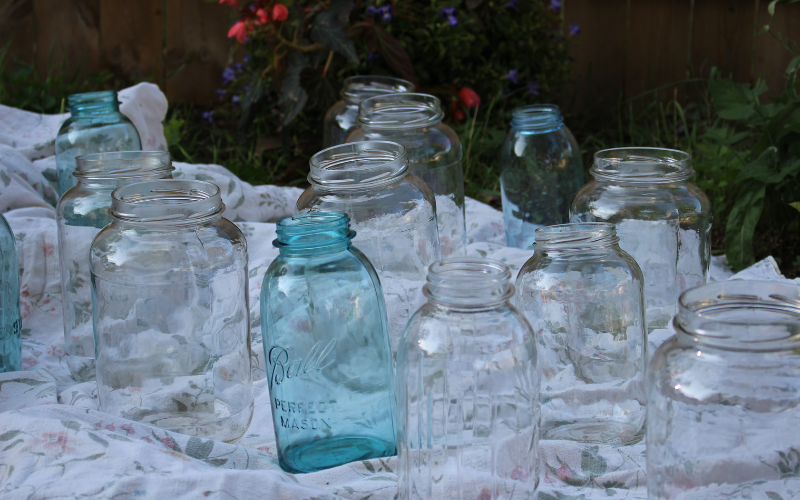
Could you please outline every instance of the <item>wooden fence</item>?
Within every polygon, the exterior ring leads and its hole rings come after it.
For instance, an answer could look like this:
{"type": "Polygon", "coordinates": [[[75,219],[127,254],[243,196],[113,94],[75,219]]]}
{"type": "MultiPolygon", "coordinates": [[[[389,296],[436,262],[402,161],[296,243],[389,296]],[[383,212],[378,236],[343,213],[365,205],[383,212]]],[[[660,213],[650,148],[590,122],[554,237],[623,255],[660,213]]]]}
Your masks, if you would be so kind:
{"type": "MultiPolygon", "coordinates": [[[[581,31],[571,46],[577,75],[575,91],[581,105],[614,104],[654,88],[695,76],[707,76],[713,66],[741,81],[750,81],[756,76],[765,76],[773,96],[778,93],[784,82],[781,76],[792,55],[769,35],[756,35],[762,26],[771,20],[767,12],[768,0],[561,0],[565,25],[578,24],[581,31]]],[[[231,22],[231,9],[209,0],[0,0],[0,45],[11,41],[10,55],[35,64],[40,74],[45,74],[49,63],[59,68],[63,60],[69,70],[83,64],[85,70],[107,69],[133,79],[147,78],[161,83],[170,99],[204,104],[214,97],[213,91],[220,86],[221,73],[229,57],[230,43],[226,35],[231,22]]],[[[800,3],[780,7],[771,27],[785,36],[795,36],[800,26],[800,3]]]]}

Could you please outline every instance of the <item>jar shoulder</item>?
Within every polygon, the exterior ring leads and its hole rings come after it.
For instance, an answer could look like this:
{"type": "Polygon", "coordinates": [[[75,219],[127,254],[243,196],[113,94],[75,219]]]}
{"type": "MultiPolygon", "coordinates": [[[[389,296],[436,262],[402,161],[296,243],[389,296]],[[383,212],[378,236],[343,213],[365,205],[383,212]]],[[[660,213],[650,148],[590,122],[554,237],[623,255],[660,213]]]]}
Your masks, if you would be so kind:
{"type": "Polygon", "coordinates": [[[435,205],[435,199],[432,192],[426,183],[414,175],[408,175],[402,181],[388,185],[371,188],[347,190],[332,190],[323,188],[309,187],[301,194],[296,203],[296,213],[304,213],[318,211],[338,211],[348,213],[355,223],[370,218],[376,218],[384,215],[395,214],[405,214],[419,210],[433,213],[435,205]]]}
{"type": "Polygon", "coordinates": [[[366,130],[360,127],[351,132],[347,139],[348,143],[361,141],[376,140],[384,140],[398,143],[407,148],[408,163],[436,163],[447,165],[460,161],[462,157],[462,145],[457,133],[451,127],[441,122],[438,126],[414,130],[366,130]]]}

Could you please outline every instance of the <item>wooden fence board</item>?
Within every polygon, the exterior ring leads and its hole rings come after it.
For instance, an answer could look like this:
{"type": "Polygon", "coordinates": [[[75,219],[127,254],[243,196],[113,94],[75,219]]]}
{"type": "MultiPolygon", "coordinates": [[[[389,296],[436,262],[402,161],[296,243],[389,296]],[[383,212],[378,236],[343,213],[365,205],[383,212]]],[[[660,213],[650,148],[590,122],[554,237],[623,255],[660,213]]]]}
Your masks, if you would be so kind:
{"type": "Polygon", "coordinates": [[[34,63],[36,56],[36,44],[34,10],[34,0],[0,0],[0,49],[4,48],[8,43],[9,47],[6,60],[10,62],[15,57],[23,62],[34,63]]]}
{"type": "Polygon", "coordinates": [[[736,81],[745,82],[752,78],[751,64],[754,30],[755,0],[696,0],[695,4],[692,51],[692,70],[695,77],[708,77],[712,67],[717,67],[723,76],[732,75],[736,81]]]}
{"type": "MultiPolygon", "coordinates": [[[[780,95],[786,84],[786,79],[782,76],[794,55],[779,42],[769,34],[762,34],[757,37],[756,44],[755,67],[755,75],[763,77],[770,89],[766,96],[771,97],[780,95]]],[[[767,11],[768,1],[761,0],[759,11],[759,29],[766,24],[770,24],[772,30],[785,38],[789,37],[797,42],[800,23],[800,4],[784,5],[777,5],[775,12],[775,16],[771,19],[767,11]]]]}
{"type": "Polygon", "coordinates": [[[117,73],[132,80],[147,79],[159,83],[163,77],[163,0],[101,0],[100,19],[100,42],[102,64],[117,73]]]}
{"type": "Polygon", "coordinates": [[[46,74],[47,70],[59,71],[63,65],[70,74],[82,66],[82,71],[96,71],[100,69],[99,54],[99,44],[100,0],[34,0],[34,9],[37,25],[37,46],[36,65],[40,74],[46,74]]]}

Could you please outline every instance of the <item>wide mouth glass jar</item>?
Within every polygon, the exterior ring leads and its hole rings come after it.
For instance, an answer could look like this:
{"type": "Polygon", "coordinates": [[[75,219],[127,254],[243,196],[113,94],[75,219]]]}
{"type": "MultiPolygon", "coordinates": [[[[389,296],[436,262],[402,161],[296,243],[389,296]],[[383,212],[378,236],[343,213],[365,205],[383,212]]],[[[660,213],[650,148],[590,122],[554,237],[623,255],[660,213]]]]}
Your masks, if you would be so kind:
{"type": "Polygon", "coordinates": [[[793,472],[798,462],[800,410],[800,287],[792,283],[764,281],[728,281],[710,284],[685,292],[679,300],[679,311],[673,323],[677,333],[657,350],[650,364],[648,377],[647,462],[648,498],[656,499],[669,498],[789,498],[800,489],[800,479],[793,472]]]}

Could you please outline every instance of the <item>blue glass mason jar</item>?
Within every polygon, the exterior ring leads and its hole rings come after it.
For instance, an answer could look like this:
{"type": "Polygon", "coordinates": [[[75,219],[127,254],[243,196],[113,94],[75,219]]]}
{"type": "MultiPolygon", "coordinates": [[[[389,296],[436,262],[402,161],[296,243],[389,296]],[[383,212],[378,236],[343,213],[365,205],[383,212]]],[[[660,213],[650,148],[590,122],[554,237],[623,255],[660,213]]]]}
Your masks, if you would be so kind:
{"type": "Polygon", "coordinates": [[[0,315],[0,329],[0,373],[21,370],[21,331],[19,269],[18,257],[15,238],[5,218],[0,213],[0,315]]]}
{"type": "Polygon", "coordinates": [[[69,95],[68,100],[71,117],[63,123],[57,135],[55,145],[59,195],[63,195],[68,190],[75,185],[76,181],[72,174],[76,167],[75,157],[91,153],[141,150],[141,142],[138,132],[130,120],[119,111],[119,102],[115,91],[94,92],[69,95]]]}
{"type": "Polygon", "coordinates": [[[355,461],[394,455],[396,450],[395,403],[394,383],[387,317],[380,283],[373,267],[364,255],[350,244],[356,233],[349,228],[349,217],[345,213],[317,212],[286,218],[277,223],[277,238],[273,243],[281,252],[270,266],[264,279],[261,292],[262,331],[273,421],[281,468],[287,472],[300,473],[316,471],[355,461]]]}
{"type": "Polygon", "coordinates": [[[512,113],[511,128],[502,145],[500,154],[502,203],[507,243],[509,247],[530,248],[535,239],[535,230],[539,227],[569,222],[570,200],[585,182],[579,147],[573,135],[565,125],[557,105],[527,105],[516,109],[512,113]]]}

